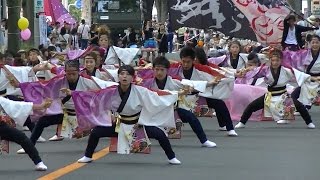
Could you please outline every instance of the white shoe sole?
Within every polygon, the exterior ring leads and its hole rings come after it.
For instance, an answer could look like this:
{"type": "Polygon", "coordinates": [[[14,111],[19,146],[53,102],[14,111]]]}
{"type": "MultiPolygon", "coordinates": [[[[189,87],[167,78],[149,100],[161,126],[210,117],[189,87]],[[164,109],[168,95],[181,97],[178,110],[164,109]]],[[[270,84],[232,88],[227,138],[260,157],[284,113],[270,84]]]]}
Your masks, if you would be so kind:
{"type": "Polygon", "coordinates": [[[89,161],[76,161],[79,163],[91,163],[93,161],[91,160],[89,161]]]}
{"type": "Polygon", "coordinates": [[[47,171],[47,168],[37,168],[34,170],[39,171],[47,171]]]}
{"type": "Polygon", "coordinates": [[[18,150],[17,153],[18,154],[27,154],[25,153],[27,152],[23,151],[18,150]]]}
{"type": "Polygon", "coordinates": [[[217,145],[211,146],[202,145],[201,147],[206,148],[213,148],[217,147],[217,145]]]}
{"type": "Polygon", "coordinates": [[[219,129],[217,130],[222,131],[227,131],[226,127],[219,127],[219,129]]]}
{"type": "Polygon", "coordinates": [[[281,120],[277,121],[277,124],[281,125],[282,124],[290,124],[290,121],[288,120],[281,120]]]}
{"type": "Polygon", "coordinates": [[[49,141],[61,141],[65,139],[62,137],[58,138],[50,138],[49,141]]]}

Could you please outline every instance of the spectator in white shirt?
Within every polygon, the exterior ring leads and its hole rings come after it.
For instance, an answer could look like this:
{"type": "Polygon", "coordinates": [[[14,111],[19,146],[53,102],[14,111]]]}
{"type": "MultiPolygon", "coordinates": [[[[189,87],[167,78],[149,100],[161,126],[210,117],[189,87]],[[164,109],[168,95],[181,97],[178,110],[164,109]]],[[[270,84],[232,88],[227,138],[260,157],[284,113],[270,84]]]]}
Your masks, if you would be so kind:
{"type": "Polygon", "coordinates": [[[85,20],[83,18],[81,21],[81,25],[79,26],[77,31],[79,39],[80,39],[80,46],[82,50],[86,49],[88,45],[89,36],[90,28],[89,26],[85,24],[85,20]]]}
{"type": "Polygon", "coordinates": [[[317,28],[300,26],[296,24],[295,25],[296,19],[297,18],[293,15],[288,15],[284,20],[284,27],[281,45],[282,45],[283,49],[287,49],[292,51],[296,51],[302,48],[304,44],[303,40],[302,39],[302,34],[300,33],[304,32],[319,29],[317,26],[317,28]]]}
{"type": "Polygon", "coordinates": [[[306,20],[303,19],[304,15],[302,12],[297,18],[297,22],[298,20],[297,25],[307,27],[307,23],[306,20]]]}

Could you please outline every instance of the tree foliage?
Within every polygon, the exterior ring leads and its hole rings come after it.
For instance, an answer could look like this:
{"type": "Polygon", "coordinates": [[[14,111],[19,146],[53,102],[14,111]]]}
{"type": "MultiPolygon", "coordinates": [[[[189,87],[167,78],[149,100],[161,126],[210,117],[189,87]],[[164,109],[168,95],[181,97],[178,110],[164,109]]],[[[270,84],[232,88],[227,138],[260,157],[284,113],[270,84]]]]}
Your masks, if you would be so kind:
{"type": "MultiPolygon", "coordinates": [[[[78,21],[82,20],[81,19],[81,9],[78,9],[74,6],[70,6],[69,11],[70,14],[78,21]]],[[[77,1],[75,0],[70,0],[69,3],[69,4],[73,4],[77,1]]]]}

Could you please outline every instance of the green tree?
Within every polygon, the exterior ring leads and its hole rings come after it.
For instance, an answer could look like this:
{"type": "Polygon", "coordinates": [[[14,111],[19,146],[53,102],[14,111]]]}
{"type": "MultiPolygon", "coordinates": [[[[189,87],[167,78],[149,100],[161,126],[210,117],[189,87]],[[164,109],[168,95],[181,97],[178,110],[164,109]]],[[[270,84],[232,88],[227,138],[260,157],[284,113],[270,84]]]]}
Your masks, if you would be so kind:
{"type": "Polygon", "coordinates": [[[8,11],[8,15],[9,13],[8,20],[8,50],[11,52],[16,53],[20,48],[20,32],[17,23],[20,17],[21,5],[21,0],[9,0],[7,1],[8,11]]]}
{"type": "MultiPolygon", "coordinates": [[[[70,11],[69,13],[78,21],[82,20],[81,19],[81,9],[78,9],[74,6],[70,6],[69,12],[70,11]]],[[[73,4],[77,1],[76,0],[72,0],[68,3],[73,4]]]]}

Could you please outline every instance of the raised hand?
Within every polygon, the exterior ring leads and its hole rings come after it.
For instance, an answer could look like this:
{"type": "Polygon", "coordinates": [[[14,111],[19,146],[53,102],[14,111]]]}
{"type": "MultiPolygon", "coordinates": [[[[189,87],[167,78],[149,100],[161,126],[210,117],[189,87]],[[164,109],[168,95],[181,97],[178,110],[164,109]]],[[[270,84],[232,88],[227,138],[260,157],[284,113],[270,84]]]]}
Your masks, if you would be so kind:
{"type": "Polygon", "coordinates": [[[52,99],[48,98],[46,99],[42,102],[43,109],[44,108],[46,109],[50,107],[53,101],[52,99]]]}
{"type": "Polygon", "coordinates": [[[14,87],[18,88],[19,87],[19,83],[16,78],[15,78],[13,74],[9,73],[11,74],[7,74],[7,76],[6,76],[9,81],[10,84],[14,87]]]}
{"type": "Polygon", "coordinates": [[[63,88],[59,90],[67,95],[71,95],[71,91],[72,92],[70,89],[66,88],[63,88]]]}

